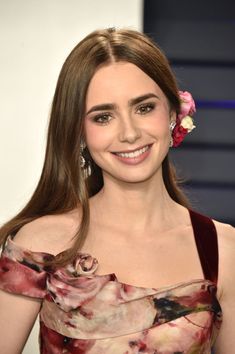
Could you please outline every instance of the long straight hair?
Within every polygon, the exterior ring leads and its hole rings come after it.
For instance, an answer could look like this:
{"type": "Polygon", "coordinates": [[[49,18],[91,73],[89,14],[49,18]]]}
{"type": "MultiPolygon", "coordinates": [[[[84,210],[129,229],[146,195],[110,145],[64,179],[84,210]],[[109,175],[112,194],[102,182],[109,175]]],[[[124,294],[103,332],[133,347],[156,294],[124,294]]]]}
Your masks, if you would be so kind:
{"type": "MultiPolygon", "coordinates": [[[[82,246],[86,238],[89,226],[89,198],[99,192],[103,185],[102,171],[91,158],[89,151],[85,151],[89,159],[89,175],[81,168],[80,159],[80,147],[84,137],[84,120],[86,93],[91,79],[98,68],[103,65],[121,61],[133,63],[155,81],[167,97],[171,109],[177,113],[181,110],[177,84],[166,57],[160,49],[152,40],[142,33],[133,30],[125,29],[116,30],[112,28],[93,32],[83,39],[72,51],[62,67],[58,80],[53,100],[47,139],[47,144],[44,165],[38,185],[30,200],[20,213],[0,228],[0,242],[4,243],[9,235],[15,235],[22,226],[41,216],[59,214],[68,212],[78,207],[81,209],[81,222],[74,239],[74,245],[53,261],[56,264],[65,264],[76,256],[78,251],[82,246]]],[[[187,199],[180,187],[173,167],[166,155],[162,165],[163,179],[167,190],[172,199],[184,206],[189,207],[187,199]]]]}

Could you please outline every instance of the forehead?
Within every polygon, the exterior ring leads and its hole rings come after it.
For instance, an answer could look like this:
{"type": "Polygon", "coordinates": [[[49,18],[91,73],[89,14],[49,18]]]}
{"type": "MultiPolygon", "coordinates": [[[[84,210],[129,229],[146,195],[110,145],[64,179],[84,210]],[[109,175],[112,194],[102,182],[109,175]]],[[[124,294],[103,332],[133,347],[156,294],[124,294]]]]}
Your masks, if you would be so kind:
{"type": "Polygon", "coordinates": [[[93,105],[102,103],[115,102],[120,99],[129,99],[143,95],[147,93],[154,93],[158,95],[164,96],[164,95],[159,86],[144,72],[140,68],[133,64],[128,62],[117,62],[103,66],[98,69],[92,78],[88,87],[86,102],[87,109],[88,108],[93,105]]]}

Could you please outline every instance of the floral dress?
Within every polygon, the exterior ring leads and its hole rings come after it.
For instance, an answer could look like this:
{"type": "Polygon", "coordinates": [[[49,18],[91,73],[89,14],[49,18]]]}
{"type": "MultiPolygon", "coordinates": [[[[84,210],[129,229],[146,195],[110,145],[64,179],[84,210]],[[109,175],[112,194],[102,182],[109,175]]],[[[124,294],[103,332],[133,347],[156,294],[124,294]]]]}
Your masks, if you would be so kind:
{"type": "Polygon", "coordinates": [[[32,252],[19,246],[9,236],[0,261],[0,288],[8,292],[42,299],[42,306],[40,312],[40,333],[39,338],[41,354],[57,354],[61,353],[74,354],[135,354],[139,353],[152,354],[209,354],[221,323],[221,309],[216,296],[216,283],[218,271],[218,256],[217,237],[214,225],[211,220],[190,210],[191,218],[195,239],[205,278],[182,283],[163,288],[145,288],[121,283],[114,274],[96,275],[98,261],[89,254],[79,253],[75,261],[63,267],[52,268],[44,265],[45,260],[52,259],[52,255],[40,252],[32,252]]]}

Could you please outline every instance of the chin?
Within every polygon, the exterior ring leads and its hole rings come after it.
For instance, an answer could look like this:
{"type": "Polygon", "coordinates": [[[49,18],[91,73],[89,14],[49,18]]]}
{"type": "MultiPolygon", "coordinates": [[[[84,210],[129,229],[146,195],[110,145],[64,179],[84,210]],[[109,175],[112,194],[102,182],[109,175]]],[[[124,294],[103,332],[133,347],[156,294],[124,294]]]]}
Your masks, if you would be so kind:
{"type": "Polygon", "coordinates": [[[105,184],[105,179],[111,179],[114,181],[116,180],[117,183],[136,183],[134,184],[147,182],[153,179],[157,179],[159,175],[162,175],[161,167],[159,168],[148,172],[148,171],[142,169],[142,171],[127,171],[126,173],[120,174],[107,173],[107,171],[104,175],[104,182],[105,184]]]}

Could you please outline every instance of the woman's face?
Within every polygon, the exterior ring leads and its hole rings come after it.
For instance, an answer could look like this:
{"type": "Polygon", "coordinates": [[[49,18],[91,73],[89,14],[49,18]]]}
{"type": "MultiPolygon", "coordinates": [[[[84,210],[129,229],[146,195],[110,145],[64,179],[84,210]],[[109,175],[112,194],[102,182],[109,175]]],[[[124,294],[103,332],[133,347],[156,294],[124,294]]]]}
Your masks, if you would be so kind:
{"type": "Polygon", "coordinates": [[[85,128],[85,137],[87,146],[92,157],[98,166],[102,169],[104,178],[113,178],[121,181],[130,182],[142,182],[161,172],[161,164],[168,151],[170,139],[169,123],[174,114],[170,117],[169,105],[166,97],[160,88],[153,80],[134,64],[126,62],[117,62],[99,68],[94,75],[89,85],[86,99],[85,128]]]}

